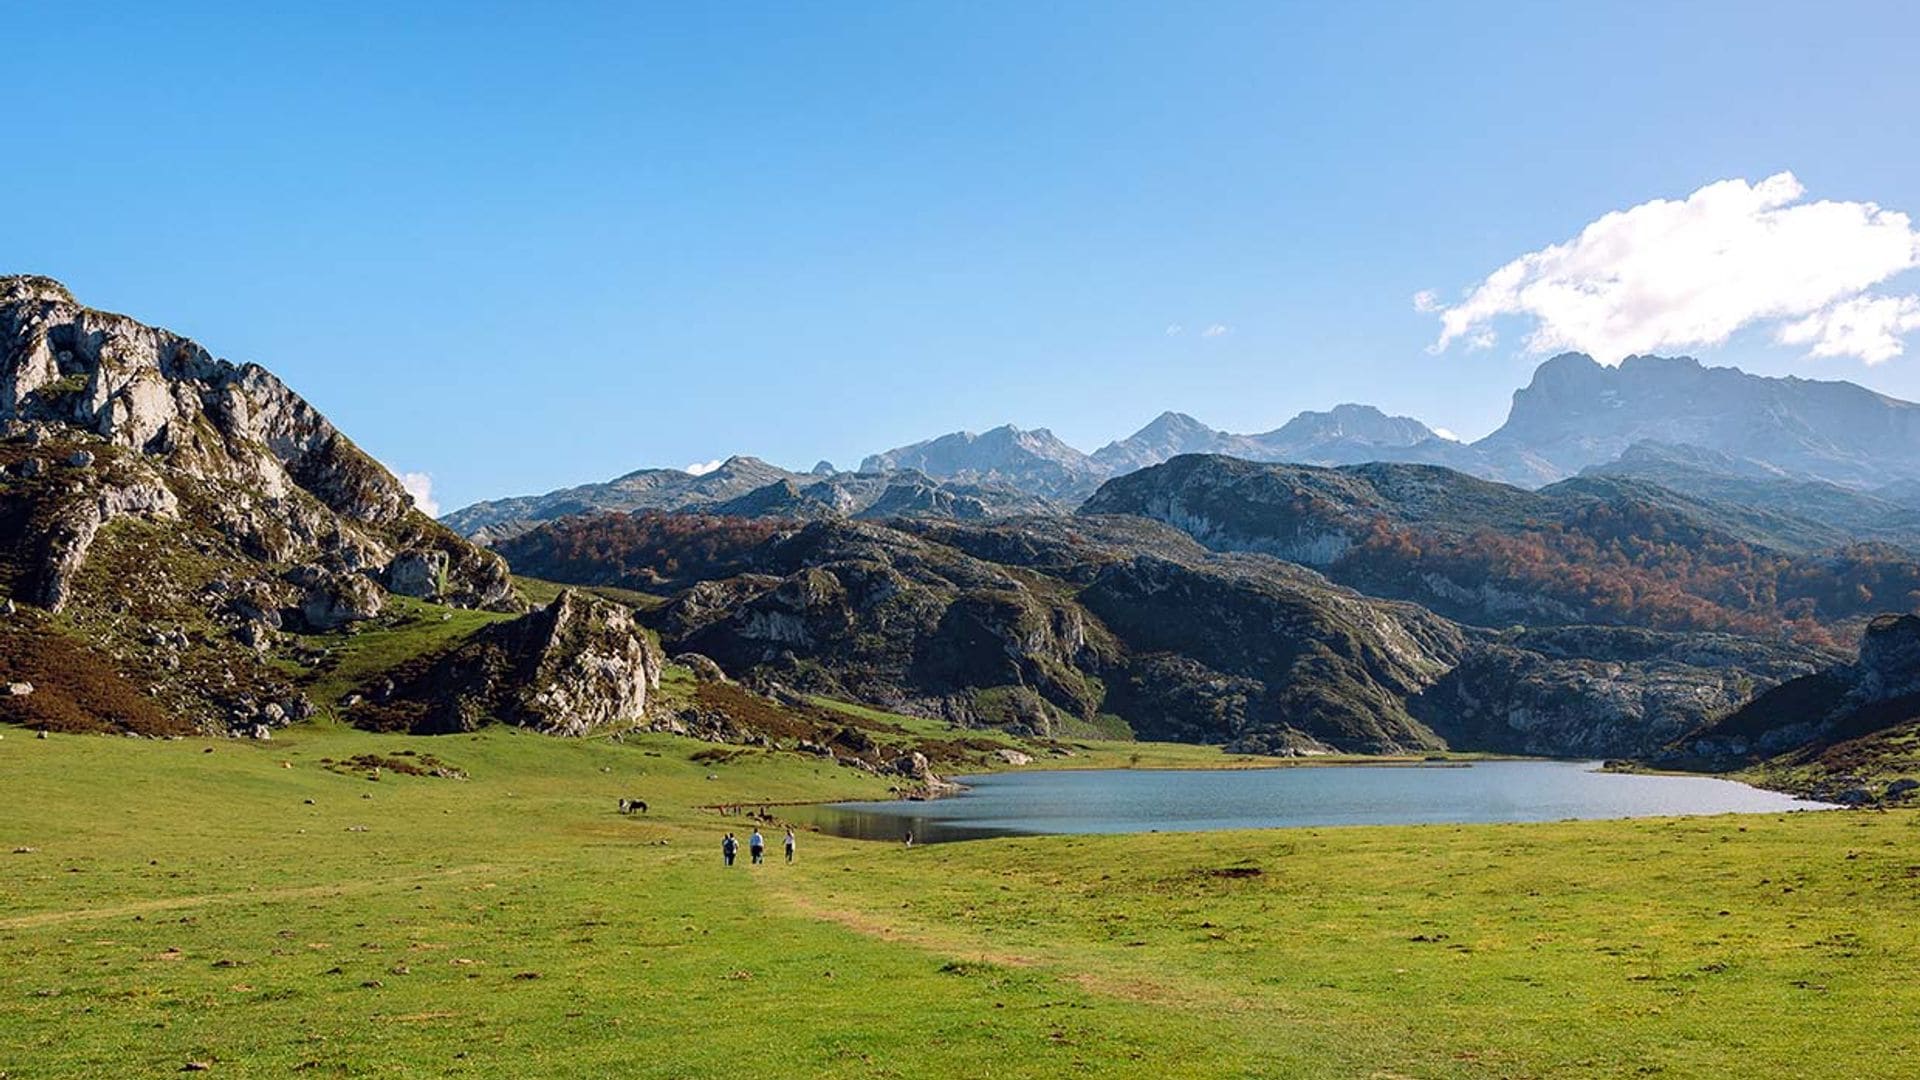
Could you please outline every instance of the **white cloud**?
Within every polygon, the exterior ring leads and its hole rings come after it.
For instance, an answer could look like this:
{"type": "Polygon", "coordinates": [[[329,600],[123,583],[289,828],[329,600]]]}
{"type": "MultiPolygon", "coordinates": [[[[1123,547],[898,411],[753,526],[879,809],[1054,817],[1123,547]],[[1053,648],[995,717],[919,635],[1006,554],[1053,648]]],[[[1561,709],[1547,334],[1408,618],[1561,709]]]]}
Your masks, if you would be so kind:
{"type": "Polygon", "coordinates": [[[1447,441],[1460,442],[1460,438],[1451,430],[1443,427],[1435,427],[1431,429],[1436,436],[1447,441]]]}
{"type": "Polygon", "coordinates": [[[1220,323],[1214,323],[1207,326],[1202,332],[1202,336],[1208,338],[1214,338],[1224,336],[1231,332],[1231,327],[1220,323]]]}
{"type": "Polygon", "coordinates": [[[712,472],[719,468],[727,459],[715,459],[704,463],[694,463],[684,466],[683,471],[695,476],[701,476],[712,472]]]}
{"type": "Polygon", "coordinates": [[[1430,293],[1415,294],[1416,310],[1437,310],[1443,326],[1433,352],[1464,339],[1472,349],[1491,345],[1494,320],[1515,314],[1535,320],[1525,346],[1534,353],[1581,349],[1606,364],[1631,354],[1721,344],[1744,326],[1767,325],[1782,344],[1809,346],[1814,356],[1855,356],[1874,364],[1903,352],[1902,335],[1920,327],[1920,297],[1872,295],[1866,290],[1920,264],[1920,237],[1908,215],[1867,202],[1803,201],[1804,187],[1785,171],[1753,185],[1739,178],[1706,185],[1683,200],[1655,200],[1604,215],[1571,239],[1518,257],[1477,283],[1457,305],[1444,306],[1430,293]]]}
{"type": "Polygon", "coordinates": [[[1171,323],[1166,326],[1164,335],[1170,337],[1182,335],[1184,328],[1180,323],[1171,323]]]}
{"type": "Polygon", "coordinates": [[[1415,311],[1423,313],[1431,313],[1439,311],[1443,307],[1436,292],[1430,289],[1423,289],[1413,295],[1412,301],[1415,311]]]}
{"type": "Polygon", "coordinates": [[[399,472],[397,477],[417,508],[429,516],[438,518],[441,508],[432,494],[432,476],[425,472],[399,472]]]}
{"type": "Polygon", "coordinates": [[[1819,357],[1852,355],[1859,357],[1869,364],[1878,364],[1899,355],[1904,351],[1902,336],[1920,328],[1920,296],[1864,296],[1842,302],[1780,328],[1776,336],[1783,344],[1810,345],[1812,355],[1819,357]]]}

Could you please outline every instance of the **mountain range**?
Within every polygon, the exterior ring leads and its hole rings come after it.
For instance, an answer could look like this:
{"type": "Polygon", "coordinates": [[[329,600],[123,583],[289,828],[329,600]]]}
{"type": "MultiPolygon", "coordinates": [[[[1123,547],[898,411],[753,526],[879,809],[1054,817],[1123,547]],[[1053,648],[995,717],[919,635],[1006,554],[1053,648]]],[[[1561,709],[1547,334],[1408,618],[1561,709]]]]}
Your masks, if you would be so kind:
{"type": "Polygon", "coordinates": [[[863,469],[859,472],[835,472],[827,464],[808,474],[790,472],[749,456],[734,456],[710,470],[643,469],[604,483],[583,485],[539,495],[479,502],[442,516],[443,523],[477,543],[488,544],[523,533],[541,522],[592,511],[662,510],[807,519],[835,517],[868,518],[932,516],[962,519],[1055,512],[1063,509],[1042,496],[1003,483],[936,480],[912,468],[863,469]]]}
{"type": "Polygon", "coordinates": [[[1076,507],[1108,480],[1188,454],[1222,455],[1250,461],[1335,466],[1379,461],[1439,465],[1477,477],[1534,489],[1584,473],[1639,477],[1688,494],[1780,510],[1819,526],[1795,543],[1812,548],[1861,538],[1911,543],[1920,505],[1920,407],[1848,383],[1758,376],[1685,358],[1630,357],[1614,368],[1572,352],[1541,363],[1527,386],[1515,392],[1507,420],[1497,431],[1473,443],[1458,442],[1417,420],[1356,403],[1298,415],[1276,429],[1255,435],[1219,431],[1184,413],[1165,412],[1135,433],[1086,454],[1044,429],[1024,430],[1009,424],[979,433],[956,432],[868,456],[857,474],[834,473],[824,462],[808,475],[788,472],[750,458],[735,458],[703,477],[675,470],[643,470],[607,483],[475,504],[445,516],[451,528],[483,542],[545,520],[589,510],[694,509],[709,512],[773,484],[790,485],[733,505],[729,511],[811,517],[965,516],[981,518],[1076,507]],[[885,499],[878,495],[894,483],[905,489],[885,499]]]}

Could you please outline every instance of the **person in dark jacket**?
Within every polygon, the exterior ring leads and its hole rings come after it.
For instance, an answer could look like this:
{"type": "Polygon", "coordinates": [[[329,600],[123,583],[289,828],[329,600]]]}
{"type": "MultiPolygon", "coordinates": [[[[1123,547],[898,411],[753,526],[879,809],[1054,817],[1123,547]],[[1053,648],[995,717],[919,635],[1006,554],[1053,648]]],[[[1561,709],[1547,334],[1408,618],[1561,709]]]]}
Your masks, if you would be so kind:
{"type": "Polygon", "coordinates": [[[738,843],[733,833],[729,832],[724,837],[722,843],[722,849],[724,865],[729,866],[734,865],[738,843]]]}

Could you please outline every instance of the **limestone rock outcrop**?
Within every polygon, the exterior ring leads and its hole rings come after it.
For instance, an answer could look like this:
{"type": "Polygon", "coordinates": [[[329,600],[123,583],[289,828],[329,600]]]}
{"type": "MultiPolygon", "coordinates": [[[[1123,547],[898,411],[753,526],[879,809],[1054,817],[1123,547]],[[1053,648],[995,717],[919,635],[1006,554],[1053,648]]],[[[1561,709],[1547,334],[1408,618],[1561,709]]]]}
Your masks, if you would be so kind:
{"type": "Polygon", "coordinates": [[[370,688],[347,714],[351,721],[372,728],[428,733],[474,730],[496,720],[554,735],[582,736],[599,730],[638,727],[646,717],[651,695],[658,688],[665,657],[625,606],[567,589],[547,607],[484,629],[445,654],[388,687],[370,688]]]}

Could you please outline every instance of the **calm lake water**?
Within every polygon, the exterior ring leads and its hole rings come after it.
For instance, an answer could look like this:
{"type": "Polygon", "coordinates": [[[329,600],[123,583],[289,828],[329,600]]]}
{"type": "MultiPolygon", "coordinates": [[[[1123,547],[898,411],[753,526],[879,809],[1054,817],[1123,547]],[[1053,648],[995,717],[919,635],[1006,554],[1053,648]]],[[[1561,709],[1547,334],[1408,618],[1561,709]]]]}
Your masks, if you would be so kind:
{"type": "Polygon", "coordinates": [[[910,829],[917,843],[1018,835],[1168,831],[1375,824],[1514,822],[1651,816],[1773,812],[1824,808],[1820,804],[1715,778],[1602,773],[1595,762],[1499,761],[1467,764],[1404,766],[1322,766],[1210,771],[1150,770],[1029,771],[962,778],[970,790],[961,796],[924,802],[884,801],[783,808],[783,814],[841,836],[899,841],[910,829]]]}

